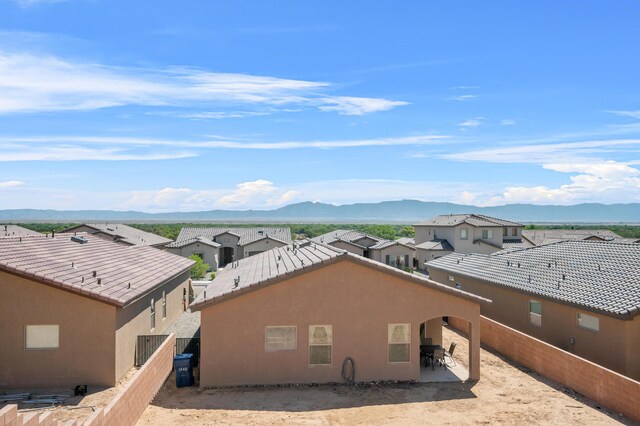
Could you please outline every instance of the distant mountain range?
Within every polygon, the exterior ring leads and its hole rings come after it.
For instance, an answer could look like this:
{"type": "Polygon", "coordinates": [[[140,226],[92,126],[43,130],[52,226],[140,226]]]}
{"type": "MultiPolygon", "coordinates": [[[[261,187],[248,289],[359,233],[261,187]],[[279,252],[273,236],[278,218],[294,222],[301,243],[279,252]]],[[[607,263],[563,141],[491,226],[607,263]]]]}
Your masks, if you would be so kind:
{"type": "Polygon", "coordinates": [[[606,205],[594,203],[567,206],[519,204],[489,207],[481,207],[439,202],[426,202],[414,200],[376,202],[336,206],[322,203],[306,202],[298,203],[271,210],[246,210],[242,211],[218,210],[191,212],[148,213],[133,211],[91,210],[66,211],[27,209],[16,209],[0,210],[0,222],[82,222],[95,221],[158,222],[302,222],[411,223],[427,219],[440,214],[477,213],[527,223],[547,222],[552,223],[640,223],[640,203],[606,205]]]}

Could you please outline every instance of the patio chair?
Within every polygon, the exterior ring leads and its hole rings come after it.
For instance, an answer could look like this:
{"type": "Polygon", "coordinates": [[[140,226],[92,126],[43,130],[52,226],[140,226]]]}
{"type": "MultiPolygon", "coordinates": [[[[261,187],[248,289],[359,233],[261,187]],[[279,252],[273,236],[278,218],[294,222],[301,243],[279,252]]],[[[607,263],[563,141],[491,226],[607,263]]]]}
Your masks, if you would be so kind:
{"type": "Polygon", "coordinates": [[[436,369],[435,368],[435,363],[438,362],[442,367],[443,365],[446,371],[447,367],[447,366],[445,362],[445,350],[443,349],[435,349],[432,356],[432,370],[436,369]]]}
{"type": "Polygon", "coordinates": [[[453,366],[458,365],[453,357],[453,354],[457,345],[455,342],[452,342],[450,346],[448,351],[446,350],[445,349],[444,356],[445,358],[449,358],[451,361],[453,366]]]}

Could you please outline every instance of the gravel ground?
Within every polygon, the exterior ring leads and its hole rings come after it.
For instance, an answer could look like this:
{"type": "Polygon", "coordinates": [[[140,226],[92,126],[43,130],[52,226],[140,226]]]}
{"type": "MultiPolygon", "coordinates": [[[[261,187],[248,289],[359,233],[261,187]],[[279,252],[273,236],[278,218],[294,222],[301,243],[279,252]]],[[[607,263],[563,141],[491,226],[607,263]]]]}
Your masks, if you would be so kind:
{"type": "Polygon", "coordinates": [[[169,326],[163,334],[175,333],[177,338],[196,337],[200,337],[200,312],[191,312],[188,310],[183,313],[174,323],[169,326]]]}

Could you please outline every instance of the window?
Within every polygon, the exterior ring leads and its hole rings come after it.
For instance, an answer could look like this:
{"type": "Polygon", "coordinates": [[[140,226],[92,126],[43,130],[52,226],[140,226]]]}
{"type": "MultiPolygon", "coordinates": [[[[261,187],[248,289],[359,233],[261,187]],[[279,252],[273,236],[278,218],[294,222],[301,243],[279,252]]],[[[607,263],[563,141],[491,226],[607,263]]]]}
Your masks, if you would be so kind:
{"type": "Polygon", "coordinates": [[[59,325],[27,325],[25,328],[25,349],[38,349],[42,350],[51,349],[59,349],[59,325]]]}
{"type": "Polygon", "coordinates": [[[508,228],[503,228],[503,236],[508,236],[508,228]]]}
{"type": "Polygon", "coordinates": [[[163,320],[166,319],[167,312],[166,305],[166,293],[164,290],[162,293],[162,308],[163,320]]]}
{"type": "Polygon", "coordinates": [[[265,329],[265,351],[269,352],[295,350],[297,349],[297,326],[267,326],[265,329]]]}
{"type": "Polygon", "coordinates": [[[512,236],[517,236],[518,234],[518,228],[514,228],[516,227],[512,228],[512,236]]]}
{"type": "Polygon", "coordinates": [[[448,278],[448,280],[452,282],[455,281],[455,277],[451,275],[449,275],[448,278]]]}
{"type": "Polygon", "coordinates": [[[599,330],[599,318],[589,315],[582,313],[578,313],[577,316],[578,327],[586,329],[591,331],[598,332],[599,330]]]}
{"type": "Polygon", "coordinates": [[[493,237],[493,231],[489,229],[490,230],[485,230],[487,229],[483,230],[482,231],[482,239],[492,239],[493,237]]]}
{"type": "Polygon", "coordinates": [[[393,363],[404,362],[410,362],[411,342],[410,324],[388,324],[388,348],[389,362],[393,363]]]}
{"type": "Polygon", "coordinates": [[[153,329],[155,328],[155,300],[152,298],[150,302],[150,328],[153,329]]]}
{"type": "Polygon", "coordinates": [[[468,229],[466,228],[462,228],[460,231],[460,238],[463,240],[467,240],[468,238],[468,229]]]}
{"type": "Polygon", "coordinates": [[[530,324],[539,327],[541,326],[541,302],[532,300],[530,300],[529,305],[529,320],[530,324]]]}
{"type": "Polygon", "coordinates": [[[330,365],[332,361],[332,325],[311,325],[309,328],[309,365],[330,365]]]}

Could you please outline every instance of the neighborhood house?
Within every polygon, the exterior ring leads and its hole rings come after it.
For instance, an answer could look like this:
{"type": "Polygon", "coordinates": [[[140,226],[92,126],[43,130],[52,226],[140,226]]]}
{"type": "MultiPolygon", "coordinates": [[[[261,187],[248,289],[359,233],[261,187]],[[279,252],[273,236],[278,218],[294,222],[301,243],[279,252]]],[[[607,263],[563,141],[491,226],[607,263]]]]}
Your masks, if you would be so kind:
{"type": "Polygon", "coordinates": [[[469,365],[469,378],[478,380],[480,373],[480,304],[491,301],[429,280],[331,246],[307,241],[300,244],[283,246],[234,263],[221,272],[191,305],[192,311],[201,311],[200,386],[343,382],[343,366],[355,365],[356,381],[381,380],[419,380],[421,373],[421,343],[429,341],[434,345],[442,344],[442,317],[456,317],[470,324],[469,365]]]}
{"type": "Polygon", "coordinates": [[[64,234],[0,238],[0,327],[2,339],[0,346],[0,387],[16,388],[85,385],[113,386],[134,364],[136,336],[162,333],[186,308],[190,289],[189,270],[193,261],[143,245],[125,246],[86,233],[64,234]]]}
{"type": "Polygon", "coordinates": [[[86,232],[107,240],[111,240],[123,245],[139,245],[150,246],[158,248],[162,248],[167,244],[173,242],[170,239],[148,232],[123,224],[101,223],[88,223],[69,228],[63,231],[64,233],[82,232],[86,232]]]}

